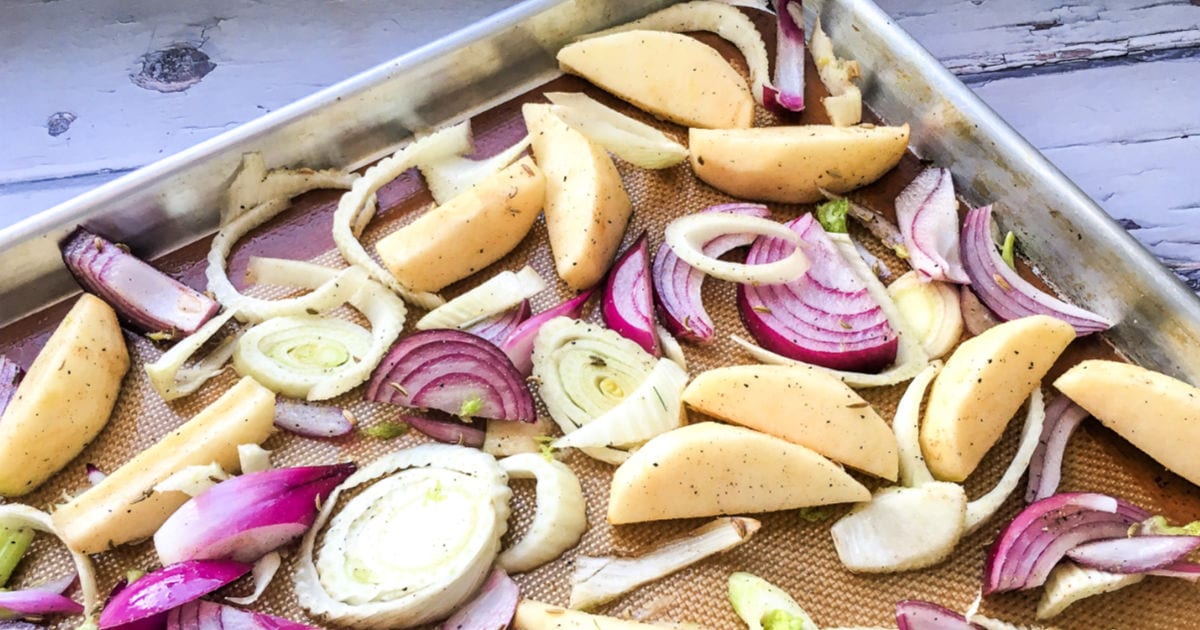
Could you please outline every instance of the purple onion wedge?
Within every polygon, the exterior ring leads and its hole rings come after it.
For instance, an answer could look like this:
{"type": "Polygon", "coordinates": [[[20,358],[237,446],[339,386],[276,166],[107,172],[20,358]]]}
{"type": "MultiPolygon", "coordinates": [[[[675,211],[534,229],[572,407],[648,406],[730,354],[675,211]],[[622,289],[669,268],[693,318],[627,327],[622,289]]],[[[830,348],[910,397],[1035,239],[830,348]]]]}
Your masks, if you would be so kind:
{"type": "Polygon", "coordinates": [[[320,630],[315,627],[281,618],[204,600],[195,600],[173,609],[167,614],[165,630],[320,630]]]}
{"type": "Polygon", "coordinates": [[[1079,545],[1069,550],[1066,555],[1072,560],[1083,566],[1113,573],[1142,573],[1163,569],[1186,558],[1188,554],[1200,547],[1200,536],[1149,535],[1100,540],[1079,545]]]}
{"type": "Polygon", "coordinates": [[[142,577],[117,593],[104,608],[100,615],[98,627],[103,630],[135,622],[167,611],[193,601],[234,581],[251,570],[251,565],[227,560],[194,560],[168,566],[142,577]]]}
{"type": "MultiPolygon", "coordinates": [[[[714,325],[702,302],[702,285],[707,274],[692,267],[678,257],[665,242],[659,248],[653,262],[652,275],[654,286],[654,296],[659,314],[666,328],[677,338],[703,344],[710,342],[714,334],[714,325]]],[[[704,245],[702,250],[705,255],[717,258],[736,248],[750,245],[754,240],[754,235],[728,235],[715,238],[704,245]]],[[[770,217],[770,211],[765,205],[748,203],[730,203],[711,206],[699,211],[706,213],[726,213],[765,218],[770,217]]]]}
{"type": "Polygon", "coordinates": [[[618,257],[608,274],[602,305],[602,314],[605,324],[611,329],[636,343],[653,356],[660,357],[661,353],[654,317],[653,296],[649,268],[649,249],[647,233],[643,231],[633,244],[618,257]]]}
{"type": "Polygon", "coordinates": [[[23,370],[17,363],[4,356],[0,356],[0,416],[2,416],[15,393],[20,382],[23,376],[23,370]]]}
{"type": "Polygon", "coordinates": [[[532,355],[534,340],[544,323],[558,317],[566,317],[577,319],[581,316],[586,303],[596,289],[590,289],[577,296],[548,309],[522,322],[499,346],[522,375],[527,376],[532,372],[532,355]]]}
{"type": "Polygon", "coordinates": [[[466,332],[450,329],[433,329],[415,333],[404,338],[394,346],[376,369],[366,392],[366,399],[413,408],[439,410],[454,416],[532,422],[537,419],[533,399],[522,375],[505,353],[492,343],[466,332]]]}
{"type": "Polygon", "coordinates": [[[799,112],[805,108],[805,37],[802,18],[802,2],[798,0],[778,0],[775,4],[777,15],[777,33],[775,67],[773,78],[773,85],[764,86],[764,107],[777,113],[788,111],[799,112]]]}
{"type": "Polygon", "coordinates": [[[439,626],[439,630],[494,630],[509,627],[515,614],[520,598],[520,587],[501,569],[495,568],[476,595],[439,626]]]}
{"type": "Polygon", "coordinates": [[[904,600],[896,604],[896,617],[898,630],[984,630],[981,626],[967,620],[963,615],[938,605],[928,602],[916,600],[904,600]]]}
{"type": "Polygon", "coordinates": [[[83,606],[62,594],[74,583],[76,576],[72,574],[35,587],[12,591],[0,591],[0,619],[10,616],[23,617],[38,617],[54,614],[81,614],[84,610],[83,606]]]}
{"type": "Polygon", "coordinates": [[[898,222],[909,254],[909,262],[923,279],[963,284],[971,282],[962,264],[958,234],[958,204],[954,191],[951,173],[946,168],[929,167],[920,173],[896,198],[895,205],[898,222]]]}
{"type": "Polygon", "coordinates": [[[518,306],[483,320],[465,329],[465,331],[480,337],[498,346],[513,333],[520,324],[531,316],[531,309],[530,302],[526,298],[518,306]]]}
{"type": "Polygon", "coordinates": [[[1062,461],[1068,441],[1075,430],[1089,415],[1087,411],[1080,407],[1064,395],[1060,395],[1046,406],[1043,430],[1029,465],[1029,474],[1025,500],[1030,503],[1049,497],[1056,492],[1061,478],[1062,461]]]}
{"type": "MultiPolygon", "coordinates": [[[[898,337],[880,306],[870,294],[865,284],[854,274],[824,230],[811,214],[805,214],[787,225],[801,237],[801,246],[812,264],[803,277],[790,283],[773,285],[738,285],[739,312],[749,332],[764,348],[790,358],[834,369],[861,372],[876,372],[894,363],[898,348],[898,337]]],[[[750,249],[746,264],[759,264],[780,260],[791,247],[780,239],[759,238],[750,249]]]]}
{"type": "Polygon", "coordinates": [[[67,267],[85,290],[94,293],[110,305],[128,325],[142,332],[159,334],[171,338],[186,336],[194,332],[217,313],[219,305],[215,300],[179,282],[136,257],[123,248],[81,227],[75,230],[61,245],[62,256],[67,267]]]}
{"type": "Polygon", "coordinates": [[[1067,322],[1075,328],[1077,337],[1109,329],[1114,324],[1099,315],[1060,300],[1041,291],[1022,278],[1004,262],[997,250],[991,234],[992,209],[990,205],[968,211],[961,235],[963,262],[976,295],[999,319],[1006,321],[1036,314],[1049,315],[1067,322]]]}
{"type": "Polygon", "coordinates": [[[315,520],[318,502],[356,470],[354,463],[332,465],[275,469],[241,475],[222,482],[189,500],[167,519],[154,536],[155,549],[164,564],[196,560],[223,559],[252,562],[270,551],[303,535],[315,520]]]}
{"type": "Polygon", "coordinates": [[[479,420],[472,422],[466,422],[458,417],[433,411],[422,414],[404,414],[398,419],[425,435],[440,442],[478,448],[482,447],[485,439],[485,421],[479,420]]]}
{"type": "Polygon", "coordinates": [[[278,428],[306,437],[321,438],[339,437],[350,433],[354,427],[344,410],[338,407],[308,404],[301,402],[281,399],[276,402],[274,424],[278,428]]]}

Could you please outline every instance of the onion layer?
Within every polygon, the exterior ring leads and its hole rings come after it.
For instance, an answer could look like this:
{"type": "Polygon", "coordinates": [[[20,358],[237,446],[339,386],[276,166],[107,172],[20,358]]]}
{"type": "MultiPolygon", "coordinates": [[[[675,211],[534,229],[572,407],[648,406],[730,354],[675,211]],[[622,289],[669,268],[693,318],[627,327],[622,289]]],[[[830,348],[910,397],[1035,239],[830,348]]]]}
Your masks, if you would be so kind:
{"type": "Polygon", "coordinates": [[[638,344],[649,353],[657,357],[661,352],[654,320],[653,295],[649,270],[649,250],[647,234],[644,230],[633,244],[619,256],[609,272],[605,288],[602,311],[603,320],[608,327],[638,344]]]}
{"type": "Polygon", "coordinates": [[[958,231],[958,203],[954,192],[952,176],[949,169],[930,167],[923,171],[900,193],[895,202],[896,214],[913,268],[926,281],[931,280],[964,284],[971,282],[962,264],[958,231]]]}
{"type": "Polygon", "coordinates": [[[709,275],[731,282],[761,284],[774,284],[790,282],[799,279],[809,269],[809,262],[795,232],[787,227],[764,218],[722,213],[697,213],[675,219],[667,225],[664,237],[673,252],[687,264],[709,275]],[[745,233],[761,235],[780,240],[779,255],[761,264],[744,264],[720,260],[703,252],[703,246],[717,237],[745,233]]]}
{"type": "Polygon", "coordinates": [[[166,614],[166,630],[322,630],[315,627],[270,615],[240,609],[203,600],[196,600],[172,609],[166,614]]]}
{"type": "Polygon", "coordinates": [[[252,567],[244,563],[221,560],[195,560],[171,565],[143,576],[115,594],[105,606],[99,618],[98,628],[105,630],[149,618],[195,600],[228,584],[250,571],[252,567]]]}
{"type": "Polygon", "coordinates": [[[439,626],[439,630],[501,630],[509,628],[520,600],[520,587],[501,569],[497,568],[493,570],[475,597],[439,626]]]}
{"type": "Polygon", "coordinates": [[[786,110],[796,112],[804,110],[805,74],[805,37],[803,27],[802,2],[798,0],[780,0],[776,1],[777,23],[776,52],[774,79],[774,86],[768,86],[764,88],[763,104],[767,109],[778,112],[786,110]]]}
{"type": "MultiPolygon", "coordinates": [[[[653,263],[654,297],[660,314],[667,329],[677,337],[703,344],[711,341],[714,333],[714,325],[703,304],[701,291],[705,273],[690,266],[676,255],[668,244],[663,243],[658,250],[653,263]]],[[[755,237],[750,234],[731,234],[712,239],[703,245],[702,252],[707,257],[718,258],[732,249],[752,244],[755,237]]],[[[723,213],[764,218],[771,216],[766,205],[746,203],[731,203],[709,206],[699,212],[704,213],[723,213]]]]}
{"type": "Polygon", "coordinates": [[[232,338],[224,341],[218,347],[192,366],[185,368],[186,361],[197,352],[231,319],[236,315],[237,310],[230,310],[210,320],[194,333],[177,343],[155,361],[144,366],[152,386],[164,401],[170,401],[198,391],[209,379],[223,371],[225,364],[233,354],[235,344],[232,338]]]}
{"type": "Polygon", "coordinates": [[[1062,459],[1070,436],[1083,420],[1089,416],[1088,412],[1064,395],[1060,395],[1046,407],[1046,420],[1036,449],[1031,460],[1025,500],[1030,503],[1047,498],[1056,492],[1061,476],[1062,459]]]}
{"type": "Polygon", "coordinates": [[[969,621],[962,615],[941,606],[929,602],[914,600],[904,600],[896,604],[896,619],[899,630],[983,630],[982,626],[969,621]]]}
{"type": "Polygon", "coordinates": [[[344,410],[337,407],[310,405],[298,402],[277,399],[274,423],[276,427],[307,437],[321,438],[326,437],[339,437],[349,433],[355,428],[344,410]]]}
{"type": "Polygon", "coordinates": [[[535,479],[537,484],[536,493],[536,509],[532,522],[523,537],[502,552],[497,559],[497,565],[504,570],[516,573],[529,571],[555,559],[578,543],[587,528],[586,505],[579,479],[565,463],[533,453],[522,453],[498,461],[510,479],[535,479]]]}
{"type": "Polygon", "coordinates": [[[587,302],[595,291],[594,287],[582,293],[542,312],[522,322],[499,346],[522,375],[529,375],[532,369],[532,354],[536,337],[543,324],[557,317],[579,319],[587,302]]]}
{"type": "Polygon", "coordinates": [[[531,316],[530,302],[527,298],[517,306],[482,320],[464,329],[465,331],[480,337],[498,346],[502,344],[517,328],[520,324],[531,316]]]}
{"type": "Polygon", "coordinates": [[[1067,552],[1068,557],[1083,566],[1115,573],[1144,573],[1166,568],[1175,563],[1186,559],[1187,555],[1200,546],[1200,537],[1193,536],[1150,535],[1094,541],[1076,546],[1067,552]]]}
{"type": "Polygon", "coordinates": [[[1051,315],[1074,326],[1078,337],[1109,329],[1114,323],[1099,315],[1057,299],[1041,291],[1022,278],[1001,259],[991,235],[992,206],[988,205],[968,211],[962,231],[962,246],[963,262],[975,293],[979,298],[996,316],[1005,321],[1036,314],[1051,315]]]}
{"type": "Polygon", "coordinates": [[[401,416],[401,420],[421,433],[440,442],[476,448],[482,447],[486,436],[485,429],[481,426],[483,422],[470,423],[460,418],[434,412],[428,412],[424,414],[405,414],[401,416]]]}

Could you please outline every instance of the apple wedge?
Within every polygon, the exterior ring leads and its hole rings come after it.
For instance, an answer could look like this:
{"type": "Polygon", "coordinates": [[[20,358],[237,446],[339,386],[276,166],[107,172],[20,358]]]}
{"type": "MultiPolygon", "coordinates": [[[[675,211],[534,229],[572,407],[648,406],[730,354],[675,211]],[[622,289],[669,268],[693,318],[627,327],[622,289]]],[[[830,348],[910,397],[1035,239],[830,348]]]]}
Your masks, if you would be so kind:
{"type": "Polygon", "coordinates": [[[823,200],[822,189],[835,193],[844,193],[875,181],[896,165],[905,153],[909,137],[909,128],[906,124],[899,127],[875,126],[838,127],[825,125],[713,130],[692,128],[689,132],[690,160],[694,171],[700,179],[721,191],[740,198],[787,203],[809,203],[823,200]]]}
{"type": "Polygon", "coordinates": [[[898,470],[898,451],[896,438],[890,427],[861,396],[835,376],[817,369],[799,366],[743,365],[709,370],[698,375],[685,389],[682,399],[686,405],[712,417],[760,431],[808,448],[835,461],[882,478],[895,481],[898,470]]]}
{"type": "Polygon", "coordinates": [[[704,422],[678,428],[651,439],[614,471],[607,515],[610,524],[620,524],[680,518],[766,512],[839,503],[867,501],[870,497],[869,491],[834,463],[805,447],[745,428],[711,422],[704,422]]]}
{"type": "Polygon", "coordinates": [[[1035,315],[1002,323],[962,343],[949,358],[933,384],[920,433],[921,448],[931,472],[941,480],[961,482],[975,469],[984,455],[996,442],[1013,416],[1075,336],[1074,328],[1061,320],[1043,315],[1035,315]]]}
{"type": "Polygon", "coordinates": [[[582,40],[562,48],[556,56],[564,72],[578,75],[620,98],[654,115],[685,126],[717,129],[750,127],[753,121],[754,100],[744,79],[715,49],[685,35],[659,31],[634,30],[582,40]]]}
{"type": "Polygon", "coordinates": [[[537,162],[545,175],[545,216],[550,246],[558,275],[573,290],[589,289],[604,276],[618,249],[631,213],[632,207],[618,172],[607,152],[554,115],[549,104],[525,104],[522,110],[537,162]]]}
{"type": "Polygon", "coordinates": [[[1104,424],[1169,469],[1195,484],[1200,485],[1200,458],[1196,458],[1196,445],[1200,443],[1200,389],[1180,380],[1131,364],[1102,360],[1088,360],[1075,365],[1054,381],[1054,386],[1104,424]]]}
{"type": "Polygon", "coordinates": [[[403,285],[414,291],[438,291],[448,285],[471,275],[501,258],[517,246],[531,228],[542,208],[545,197],[545,176],[531,158],[527,157],[489,176],[474,186],[380,240],[375,247],[385,267],[403,285]]]}

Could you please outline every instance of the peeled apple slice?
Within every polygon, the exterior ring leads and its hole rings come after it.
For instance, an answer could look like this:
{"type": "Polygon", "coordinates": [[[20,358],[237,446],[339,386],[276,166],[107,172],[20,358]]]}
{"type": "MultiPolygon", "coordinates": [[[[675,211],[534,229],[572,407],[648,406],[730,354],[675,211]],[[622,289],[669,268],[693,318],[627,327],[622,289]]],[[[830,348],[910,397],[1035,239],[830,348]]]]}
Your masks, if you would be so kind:
{"type": "Polygon", "coordinates": [[[302,543],[294,583],[299,602],[308,611],[338,625],[359,628],[411,627],[444,617],[468,600],[485,580],[498,553],[510,511],[508,477],[493,457],[473,448],[443,444],[426,444],[387,455],[358,471],[332,492],[302,543]],[[359,492],[338,510],[340,495],[354,491],[359,492]]]}
{"type": "Polygon", "coordinates": [[[499,464],[511,479],[536,479],[536,509],[533,520],[524,536],[499,555],[496,565],[508,572],[515,573],[531,570],[557,558],[564,552],[578,543],[587,528],[586,505],[579,480],[567,465],[557,460],[544,458],[541,454],[523,453],[500,460],[499,464]]]}
{"type": "Polygon", "coordinates": [[[888,488],[877,493],[872,499],[835,523],[830,531],[840,560],[847,569],[857,572],[890,572],[917,569],[937,564],[949,556],[964,533],[967,502],[964,490],[957,484],[942,482],[930,482],[914,488],[888,488]]]}

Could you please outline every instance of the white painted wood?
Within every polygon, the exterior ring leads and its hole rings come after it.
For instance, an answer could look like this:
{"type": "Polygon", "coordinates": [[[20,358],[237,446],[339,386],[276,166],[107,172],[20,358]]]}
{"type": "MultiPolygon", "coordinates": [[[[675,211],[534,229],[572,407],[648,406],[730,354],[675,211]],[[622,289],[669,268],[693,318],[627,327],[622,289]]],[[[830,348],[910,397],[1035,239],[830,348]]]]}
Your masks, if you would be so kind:
{"type": "Polygon", "coordinates": [[[876,0],[881,7],[956,74],[971,74],[1084,59],[1119,57],[1131,54],[1197,46],[1200,42],[1200,6],[1189,0],[941,0],[876,0]]]}

